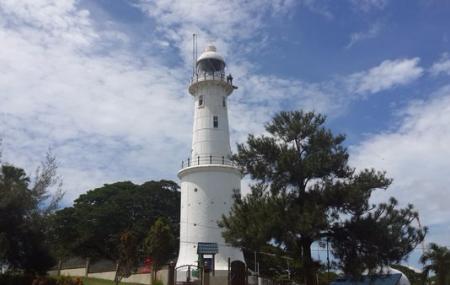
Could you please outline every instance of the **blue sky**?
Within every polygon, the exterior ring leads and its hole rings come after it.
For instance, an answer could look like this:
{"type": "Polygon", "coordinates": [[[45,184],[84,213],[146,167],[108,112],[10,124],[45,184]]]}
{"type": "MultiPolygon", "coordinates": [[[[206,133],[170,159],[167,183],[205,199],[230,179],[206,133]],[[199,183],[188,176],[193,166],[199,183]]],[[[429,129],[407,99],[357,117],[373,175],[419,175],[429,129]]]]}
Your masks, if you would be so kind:
{"type": "MultiPolygon", "coordinates": [[[[0,135],[3,139],[2,160],[23,167],[31,173],[50,146],[57,157],[66,192],[64,203],[68,205],[81,193],[105,183],[128,179],[138,183],[152,179],[175,179],[182,160],[189,155],[192,127],[193,103],[187,91],[192,61],[192,33],[198,33],[199,50],[212,41],[224,56],[239,88],[231,97],[229,106],[232,145],[244,141],[248,133],[261,133],[263,124],[277,111],[295,109],[314,110],[328,115],[328,125],[333,131],[346,134],[352,165],[357,168],[372,167],[385,170],[395,180],[390,190],[375,195],[374,202],[396,195],[402,205],[413,203],[419,210],[423,223],[431,227],[427,241],[450,245],[449,175],[450,165],[450,41],[450,1],[425,0],[343,0],[339,1],[323,0],[172,1],[154,0],[0,0],[0,135]]],[[[416,265],[417,250],[410,263],[416,265]]]]}

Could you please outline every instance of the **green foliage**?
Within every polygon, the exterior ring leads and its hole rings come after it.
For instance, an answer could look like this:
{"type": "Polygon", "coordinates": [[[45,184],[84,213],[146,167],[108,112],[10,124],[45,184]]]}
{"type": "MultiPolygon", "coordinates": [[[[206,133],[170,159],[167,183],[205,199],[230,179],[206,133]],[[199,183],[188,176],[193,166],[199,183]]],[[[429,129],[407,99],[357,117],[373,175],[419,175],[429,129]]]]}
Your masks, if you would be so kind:
{"type": "Polygon", "coordinates": [[[144,251],[146,256],[150,256],[153,261],[154,269],[156,269],[160,266],[168,262],[168,261],[176,252],[176,241],[175,237],[171,228],[170,222],[164,217],[159,217],[155,222],[150,229],[145,239],[144,244],[144,251]]]}
{"type": "Polygon", "coordinates": [[[345,137],[341,135],[335,135],[323,126],[326,117],[310,112],[300,112],[280,112],[266,126],[267,135],[256,136],[249,135],[246,144],[238,144],[238,153],[234,157],[244,174],[248,174],[255,182],[252,186],[252,193],[241,199],[237,195],[229,217],[224,217],[219,225],[223,227],[225,240],[233,245],[258,250],[268,245],[275,245],[285,254],[297,260],[300,255],[301,272],[307,285],[317,284],[316,272],[320,269],[320,263],[311,257],[311,244],[326,238],[345,241],[345,246],[336,242],[332,243],[335,256],[341,260],[342,269],[347,273],[358,275],[364,268],[400,260],[423,239],[424,232],[411,226],[412,219],[417,215],[411,207],[397,210],[393,199],[389,204],[382,204],[375,207],[368,202],[373,190],[389,188],[391,181],[384,173],[366,169],[359,172],[348,166],[349,155],[343,144],[345,137]],[[370,225],[388,235],[386,241],[380,238],[375,240],[357,231],[363,231],[365,225],[370,225]],[[361,260],[361,252],[365,258],[371,257],[370,262],[356,268],[350,267],[361,260]],[[346,249],[352,246],[351,241],[357,241],[361,248],[354,254],[346,249]]]}
{"type": "Polygon", "coordinates": [[[76,277],[64,276],[55,277],[43,276],[35,277],[31,275],[23,274],[2,274],[0,277],[0,284],[5,285],[84,285],[82,279],[76,277]]]}
{"type": "Polygon", "coordinates": [[[56,208],[63,194],[60,187],[60,180],[56,174],[56,163],[54,157],[48,154],[45,160],[38,169],[33,179],[29,179],[24,170],[7,164],[0,165],[0,263],[8,266],[9,270],[22,270],[26,272],[39,273],[43,273],[54,264],[54,260],[50,256],[48,245],[45,238],[48,230],[47,225],[48,217],[56,208]],[[56,187],[56,192],[52,196],[50,190],[56,187]]]}
{"type": "MultiPolygon", "coordinates": [[[[147,182],[141,185],[137,185],[130,182],[119,182],[106,185],[83,194],[74,202],[74,206],[58,211],[52,218],[51,234],[54,238],[55,250],[61,257],[74,256],[89,257],[93,259],[100,258],[106,258],[115,262],[120,258],[121,254],[119,249],[121,235],[125,232],[132,234],[138,245],[136,249],[136,255],[141,257],[140,247],[151,225],[160,217],[166,217],[169,223],[173,225],[178,225],[179,219],[179,203],[180,195],[177,183],[170,181],[162,180],[147,182]]],[[[174,235],[178,237],[178,227],[171,227],[174,231],[174,235]]]]}
{"type": "Polygon", "coordinates": [[[328,285],[335,280],[339,276],[337,273],[333,272],[319,271],[318,276],[318,284],[321,285],[328,285]]]}
{"type": "MultiPolygon", "coordinates": [[[[114,281],[102,279],[94,278],[83,277],[82,280],[84,285],[114,285],[115,283],[114,281]]],[[[123,285],[139,285],[141,284],[135,283],[129,283],[121,282],[118,284],[123,285]]]]}
{"type": "Polygon", "coordinates": [[[119,250],[118,267],[116,275],[116,285],[123,277],[128,277],[132,274],[133,270],[137,267],[139,258],[138,251],[138,242],[133,232],[126,230],[120,234],[120,242],[118,248],[119,250]]]}
{"type": "Polygon", "coordinates": [[[378,268],[382,265],[389,265],[392,263],[398,263],[414,249],[424,238],[425,232],[416,229],[411,224],[417,217],[417,212],[414,211],[412,205],[402,209],[396,209],[397,201],[392,197],[389,202],[380,204],[363,214],[355,214],[345,221],[341,223],[335,223],[332,228],[333,236],[332,243],[334,254],[340,258],[344,272],[357,274],[365,269],[372,271],[378,268]]]}
{"type": "Polygon", "coordinates": [[[83,285],[83,282],[81,278],[77,277],[64,276],[52,277],[43,276],[39,277],[36,277],[31,284],[32,285],[83,285]]]}
{"type": "Polygon", "coordinates": [[[430,243],[428,250],[421,256],[421,261],[424,265],[423,271],[426,277],[431,271],[435,273],[436,277],[436,285],[445,285],[449,284],[450,280],[450,249],[444,246],[440,246],[434,243],[430,243]]]}
{"type": "Polygon", "coordinates": [[[33,282],[34,278],[32,275],[28,274],[24,275],[25,274],[20,274],[9,273],[5,274],[0,274],[0,284],[5,285],[29,285],[33,282]]]}
{"type": "Polygon", "coordinates": [[[164,285],[164,284],[161,280],[157,279],[153,281],[152,280],[152,285],[164,285]]]}
{"type": "Polygon", "coordinates": [[[150,229],[144,241],[144,253],[146,257],[151,256],[153,264],[152,277],[153,281],[156,282],[156,272],[162,265],[167,263],[170,259],[176,255],[177,247],[177,243],[169,222],[166,218],[160,216],[155,222],[150,229]]]}

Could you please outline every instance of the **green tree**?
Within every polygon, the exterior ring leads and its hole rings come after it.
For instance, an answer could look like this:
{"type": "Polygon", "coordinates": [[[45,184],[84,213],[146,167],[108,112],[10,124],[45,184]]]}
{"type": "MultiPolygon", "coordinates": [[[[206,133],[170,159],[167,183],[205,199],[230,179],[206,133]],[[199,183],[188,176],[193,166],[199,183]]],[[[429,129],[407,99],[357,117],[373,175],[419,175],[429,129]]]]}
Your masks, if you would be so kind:
{"type": "MultiPolygon", "coordinates": [[[[162,180],[147,182],[141,185],[137,185],[130,182],[119,182],[111,184],[107,184],[102,187],[89,191],[75,200],[73,207],[69,207],[56,212],[52,220],[52,231],[54,238],[54,251],[58,253],[58,258],[76,255],[82,257],[94,259],[108,259],[116,263],[120,258],[121,233],[131,232],[139,245],[135,254],[141,256],[140,249],[149,228],[160,217],[166,217],[171,224],[178,225],[179,219],[179,203],[180,195],[177,183],[170,181],[162,180]]],[[[173,227],[174,235],[178,236],[178,227],[173,227]]]]}
{"type": "Polygon", "coordinates": [[[447,247],[438,245],[434,243],[430,243],[429,248],[421,257],[421,261],[424,265],[423,273],[427,277],[431,270],[435,273],[437,282],[436,285],[448,285],[450,280],[450,251],[447,247]]]}
{"type": "Polygon", "coordinates": [[[118,248],[118,259],[117,263],[118,265],[115,278],[115,284],[118,285],[122,278],[129,277],[137,267],[139,260],[139,255],[137,254],[139,245],[135,235],[130,231],[126,230],[120,234],[119,240],[120,242],[118,248]]]}
{"type": "Polygon", "coordinates": [[[152,259],[153,270],[152,271],[154,280],[156,277],[156,272],[160,266],[166,264],[170,258],[173,258],[176,253],[176,240],[173,234],[170,223],[166,218],[160,217],[155,222],[150,229],[145,239],[144,244],[144,251],[146,256],[150,256],[152,259]]]}
{"type": "MultiPolygon", "coordinates": [[[[372,211],[377,212],[376,216],[387,216],[382,222],[389,222],[389,217],[396,218],[391,221],[404,225],[409,225],[408,217],[416,215],[412,208],[398,210],[407,214],[394,216],[399,212],[383,209],[390,207],[381,205],[377,207],[368,203],[373,190],[389,188],[391,181],[384,173],[366,169],[358,172],[348,165],[349,154],[343,144],[345,137],[341,135],[335,135],[324,127],[325,117],[319,114],[298,112],[280,112],[265,127],[268,134],[259,136],[249,135],[246,144],[238,144],[238,153],[233,157],[244,174],[249,174],[254,183],[250,194],[241,199],[237,197],[228,217],[224,216],[220,224],[224,229],[223,235],[226,241],[236,246],[254,249],[270,244],[277,246],[287,254],[301,261],[305,283],[309,285],[313,285],[317,283],[316,273],[320,267],[320,263],[312,258],[311,245],[315,242],[328,238],[332,240],[341,237],[341,227],[351,232],[352,227],[360,221],[371,220],[372,225],[382,226],[379,218],[369,220],[372,211]]],[[[376,264],[365,264],[371,266],[380,265],[401,258],[423,238],[423,231],[412,227],[407,227],[406,236],[398,235],[399,240],[389,239],[393,243],[389,249],[392,254],[376,260],[376,264]]],[[[333,243],[335,256],[343,261],[343,269],[349,273],[358,274],[347,266],[357,256],[347,255],[338,244],[333,243]]],[[[374,253],[367,248],[366,256],[379,254],[379,250],[387,247],[374,247],[374,253]]],[[[355,235],[361,239],[360,246],[367,246],[362,236],[355,235]]]]}
{"type": "Polygon", "coordinates": [[[21,270],[27,273],[44,273],[54,262],[49,253],[49,245],[46,241],[47,226],[48,216],[56,209],[63,194],[61,188],[60,179],[56,174],[56,163],[55,159],[51,154],[47,154],[46,159],[37,170],[33,179],[26,175],[24,170],[4,163],[0,167],[0,264],[5,265],[11,270],[21,270]]]}
{"type": "Polygon", "coordinates": [[[393,197],[386,203],[381,203],[360,213],[354,213],[346,220],[341,222],[337,222],[332,225],[332,247],[334,255],[340,258],[342,270],[348,274],[357,275],[367,268],[371,272],[393,263],[399,263],[423,240],[425,232],[414,227],[412,222],[416,219],[418,214],[414,210],[412,204],[402,209],[397,209],[397,202],[393,197]]]}

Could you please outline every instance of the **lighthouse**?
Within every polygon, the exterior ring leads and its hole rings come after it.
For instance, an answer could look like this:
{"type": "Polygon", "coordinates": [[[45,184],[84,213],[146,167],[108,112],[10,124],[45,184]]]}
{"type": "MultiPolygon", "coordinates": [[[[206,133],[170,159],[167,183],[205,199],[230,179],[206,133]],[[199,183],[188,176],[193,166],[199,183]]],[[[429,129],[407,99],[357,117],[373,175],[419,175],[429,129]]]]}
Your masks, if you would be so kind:
{"type": "Polygon", "coordinates": [[[226,244],[221,234],[222,229],[218,227],[218,222],[224,214],[228,214],[233,203],[233,195],[240,192],[241,174],[239,170],[230,159],[231,154],[228,117],[228,98],[236,87],[233,86],[231,75],[225,76],[225,61],[213,45],[209,45],[197,59],[193,76],[188,92],[194,97],[194,112],[193,133],[191,154],[187,160],[183,161],[181,170],[177,173],[181,183],[180,243],[177,267],[181,267],[185,265],[197,265],[202,255],[212,268],[219,271],[228,269],[228,261],[245,261],[241,250],[226,244]]]}

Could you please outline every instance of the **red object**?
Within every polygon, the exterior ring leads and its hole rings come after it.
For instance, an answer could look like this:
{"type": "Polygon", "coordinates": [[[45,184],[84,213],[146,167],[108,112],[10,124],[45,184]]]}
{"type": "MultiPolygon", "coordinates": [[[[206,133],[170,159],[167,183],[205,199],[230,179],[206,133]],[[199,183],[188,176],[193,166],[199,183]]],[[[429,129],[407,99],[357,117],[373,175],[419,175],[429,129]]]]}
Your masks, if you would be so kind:
{"type": "Polygon", "coordinates": [[[153,262],[151,257],[147,257],[144,261],[144,262],[143,266],[138,267],[137,272],[140,273],[151,273],[152,269],[152,264],[153,262]]]}

